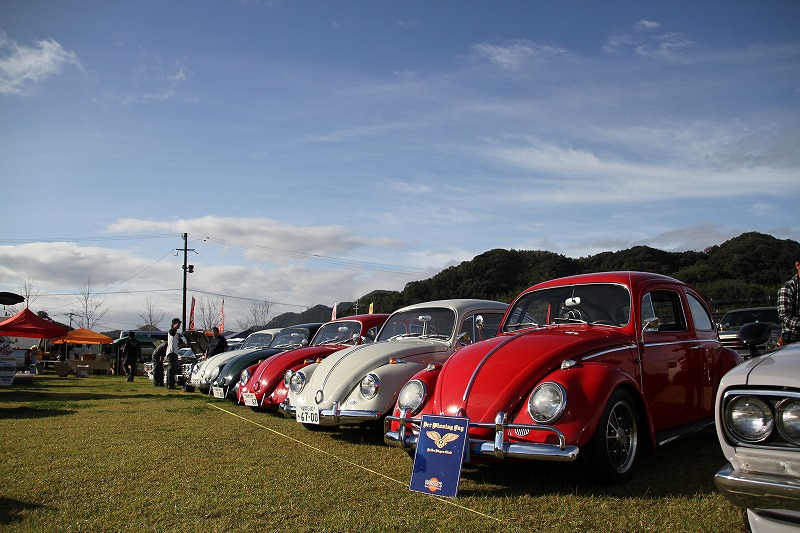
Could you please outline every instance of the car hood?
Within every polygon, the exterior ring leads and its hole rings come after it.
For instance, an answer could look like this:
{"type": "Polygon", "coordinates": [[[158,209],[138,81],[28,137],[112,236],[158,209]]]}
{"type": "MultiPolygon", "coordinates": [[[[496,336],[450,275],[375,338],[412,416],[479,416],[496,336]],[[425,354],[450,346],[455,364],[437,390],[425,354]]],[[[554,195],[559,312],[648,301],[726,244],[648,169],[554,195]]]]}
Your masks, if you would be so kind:
{"type": "Polygon", "coordinates": [[[498,411],[513,412],[521,402],[525,402],[532,388],[545,376],[559,367],[564,359],[577,359],[609,349],[625,345],[632,346],[629,335],[610,328],[586,326],[559,326],[531,329],[518,333],[502,335],[464,348],[452,356],[442,367],[434,393],[434,407],[437,412],[455,416],[462,408],[472,420],[493,420],[498,411]]]}
{"type": "Polygon", "coordinates": [[[338,351],[325,358],[315,370],[302,394],[312,399],[319,389],[325,392],[325,405],[335,400],[343,400],[356,385],[369,371],[388,363],[391,357],[399,362],[406,360],[412,360],[426,364],[428,359],[438,356],[446,357],[452,350],[449,343],[415,339],[404,339],[397,341],[389,341],[362,345],[338,351]]]}
{"type": "Polygon", "coordinates": [[[745,383],[749,386],[759,387],[764,386],[791,387],[797,387],[797,378],[800,374],[800,343],[796,345],[790,345],[770,354],[754,358],[735,368],[726,377],[725,381],[732,383],[745,383]],[[738,373],[738,379],[735,378],[738,373]]]}
{"type": "Polygon", "coordinates": [[[187,344],[197,356],[200,356],[206,354],[208,350],[208,338],[203,331],[188,330],[181,333],[187,344]]]}

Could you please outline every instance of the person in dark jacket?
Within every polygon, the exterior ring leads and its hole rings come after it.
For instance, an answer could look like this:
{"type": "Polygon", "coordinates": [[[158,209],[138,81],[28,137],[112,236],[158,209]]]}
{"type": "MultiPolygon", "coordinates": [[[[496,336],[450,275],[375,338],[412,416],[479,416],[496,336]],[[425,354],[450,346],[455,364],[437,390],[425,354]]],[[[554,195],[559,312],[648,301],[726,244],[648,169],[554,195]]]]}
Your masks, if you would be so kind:
{"type": "Polygon", "coordinates": [[[152,355],[153,365],[153,385],[159,387],[164,386],[164,358],[166,354],[167,343],[163,340],[154,351],[152,355]]]}
{"type": "Polygon", "coordinates": [[[207,356],[210,357],[226,351],[228,347],[226,338],[221,335],[218,327],[213,327],[212,330],[213,336],[208,345],[207,356]]]}
{"type": "Polygon", "coordinates": [[[141,346],[138,340],[137,341],[133,332],[129,332],[128,337],[123,352],[124,368],[126,372],[128,382],[133,382],[137,371],[137,363],[141,356],[141,346]]]}

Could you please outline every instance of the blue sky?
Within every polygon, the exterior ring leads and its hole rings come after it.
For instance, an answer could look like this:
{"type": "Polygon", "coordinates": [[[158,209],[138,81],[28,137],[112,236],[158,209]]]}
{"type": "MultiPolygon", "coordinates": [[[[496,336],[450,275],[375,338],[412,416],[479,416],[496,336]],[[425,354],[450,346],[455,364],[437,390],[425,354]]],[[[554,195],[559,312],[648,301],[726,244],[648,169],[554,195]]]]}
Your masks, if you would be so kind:
{"type": "Polygon", "coordinates": [[[0,238],[0,289],[16,292],[27,279],[40,292],[30,307],[60,318],[76,309],[76,293],[89,283],[108,310],[96,330],[132,327],[148,299],[169,317],[181,315],[182,233],[190,235],[189,296],[225,299],[227,327],[234,330],[254,301],[272,301],[274,313],[354,299],[374,289],[396,289],[493,248],[538,249],[579,257],[641,244],[672,251],[699,250],[751,230],[800,241],[800,3],[790,0],[557,2],[553,1],[144,1],[134,2],[84,1],[8,1],[0,4],[0,179],[5,187],[0,238]]]}

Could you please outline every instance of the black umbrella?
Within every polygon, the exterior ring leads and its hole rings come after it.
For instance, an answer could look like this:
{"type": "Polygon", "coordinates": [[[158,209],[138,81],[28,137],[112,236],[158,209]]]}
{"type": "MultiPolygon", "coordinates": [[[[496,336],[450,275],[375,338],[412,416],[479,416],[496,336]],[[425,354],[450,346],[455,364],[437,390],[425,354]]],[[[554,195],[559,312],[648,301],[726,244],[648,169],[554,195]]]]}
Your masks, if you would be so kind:
{"type": "Polygon", "coordinates": [[[8,292],[0,292],[0,305],[14,305],[20,303],[24,301],[24,297],[20,295],[14,293],[8,292]]]}

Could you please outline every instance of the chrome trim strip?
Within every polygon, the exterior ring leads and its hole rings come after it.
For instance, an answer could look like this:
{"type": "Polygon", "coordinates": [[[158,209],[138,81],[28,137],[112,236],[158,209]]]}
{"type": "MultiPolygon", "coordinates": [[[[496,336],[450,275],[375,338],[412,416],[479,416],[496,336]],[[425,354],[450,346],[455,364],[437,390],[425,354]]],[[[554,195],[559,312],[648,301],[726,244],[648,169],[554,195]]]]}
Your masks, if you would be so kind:
{"type": "Polygon", "coordinates": [[[630,349],[636,349],[636,342],[629,342],[617,347],[606,349],[602,351],[598,352],[592,354],[587,356],[579,357],[580,361],[585,361],[590,360],[596,357],[619,351],[630,349]]]}

